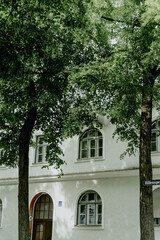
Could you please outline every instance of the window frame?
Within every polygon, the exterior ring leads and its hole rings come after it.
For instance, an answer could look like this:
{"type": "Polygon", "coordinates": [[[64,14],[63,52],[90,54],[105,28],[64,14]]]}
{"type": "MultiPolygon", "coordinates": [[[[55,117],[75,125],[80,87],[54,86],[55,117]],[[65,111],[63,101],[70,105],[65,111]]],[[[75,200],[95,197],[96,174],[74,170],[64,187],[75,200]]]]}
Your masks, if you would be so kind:
{"type": "Polygon", "coordinates": [[[151,152],[154,153],[158,152],[160,151],[159,144],[159,138],[160,132],[159,134],[160,128],[160,120],[156,120],[152,122],[151,135],[151,152]],[[156,135],[155,140],[152,140],[152,137],[154,133],[156,135]],[[153,150],[152,145],[153,144],[155,144],[155,150],[153,150]],[[155,128],[152,127],[155,125],[155,128]]]}
{"type": "Polygon", "coordinates": [[[158,217],[159,218],[155,217],[153,219],[154,223],[154,227],[160,227],[160,218],[158,217]]]}
{"type": "Polygon", "coordinates": [[[87,129],[81,136],[79,140],[79,150],[78,159],[82,160],[91,159],[102,159],[103,157],[103,137],[102,133],[98,129],[94,128],[90,129],[87,129]],[[95,136],[91,136],[91,132],[95,131],[95,136]],[[86,156],[83,156],[83,151],[86,151],[86,156]],[[86,148],[84,148],[83,143],[86,142],[86,148]],[[92,146],[92,142],[94,146],[93,148],[92,146]],[[95,153],[92,155],[93,151],[95,153]],[[101,140],[101,145],[100,143],[101,140]]]}
{"type": "Polygon", "coordinates": [[[2,228],[2,224],[3,210],[3,203],[1,197],[0,200],[0,228],[2,228]]]}
{"type": "Polygon", "coordinates": [[[0,152],[0,160],[4,155],[4,151],[1,147],[0,152]]]}
{"type": "Polygon", "coordinates": [[[45,138],[44,137],[44,135],[40,134],[42,135],[36,135],[35,138],[36,136],[36,141],[35,154],[35,158],[34,163],[37,164],[42,164],[47,163],[46,154],[47,150],[47,146],[48,144],[43,141],[41,142],[43,143],[39,143],[39,139],[45,138]],[[39,154],[39,150],[40,146],[42,148],[42,152],[43,153],[39,154]],[[39,161],[39,156],[41,155],[42,157],[42,161],[39,161]]]}
{"type": "Polygon", "coordinates": [[[80,196],[78,200],[77,207],[77,215],[76,226],[85,227],[102,227],[102,217],[103,211],[102,204],[102,200],[100,196],[96,191],[90,190],[91,191],[87,191],[80,195],[80,196]],[[92,201],[90,200],[89,202],[89,194],[94,194],[94,200],[92,201]],[[83,213],[81,213],[81,206],[85,206],[85,212],[83,213]],[[84,223],[81,223],[81,218],[82,214],[84,217],[84,223]],[[91,209],[94,209],[93,213],[90,212],[91,206],[94,207],[91,209]],[[101,211],[99,214],[98,209],[100,205],[101,211]],[[101,220],[99,224],[98,222],[99,216],[101,216],[100,218],[101,220]],[[85,201],[82,201],[82,198],[85,197],[85,201]],[[91,220],[93,217],[93,222],[91,222],[91,220]],[[98,201],[98,197],[99,195],[99,199],[98,201]]]}

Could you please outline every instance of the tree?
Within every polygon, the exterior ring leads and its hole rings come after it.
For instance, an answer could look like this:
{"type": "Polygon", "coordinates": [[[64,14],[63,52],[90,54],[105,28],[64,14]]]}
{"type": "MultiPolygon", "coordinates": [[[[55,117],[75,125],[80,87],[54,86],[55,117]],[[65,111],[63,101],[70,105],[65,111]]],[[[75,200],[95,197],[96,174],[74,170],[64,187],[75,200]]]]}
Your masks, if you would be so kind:
{"type": "Polygon", "coordinates": [[[0,66],[0,133],[1,131],[0,146],[4,152],[3,156],[0,160],[0,164],[4,164],[13,167],[18,164],[19,170],[19,188],[18,193],[19,215],[19,239],[24,240],[29,239],[29,222],[28,199],[28,178],[29,174],[28,170],[29,161],[28,157],[29,145],[31,141],[32,135],[35,129],[41,129],[44,133],[44,140],[50,144],[47,150],[48,164],[58,168],[64,163],[59,156],[62,152],[60,148],[60,144],[64,137],[65,120],[68,114],[68,108],[75,105],[77,101],[74,102],[74,95],[68,91],[68,74],[66,70],[70,64],[79,64],[82,62],[86,62],[92,58],[93,54],[89,50],[88,42],[80,43],[81,37],[77,38],[82,33],[81,28],[86,25],[85,9],[84,5],[80,0],[74,1],[61,1],[41,0],[37,1],[17,0],[10,1],[2,0],[0,10],[1,14],[0,25],[0,54],[2,60],[0,66]],[[85,50],[86,54],[84,59],[84,45],[88,46],[85,50]]]}
{"type": "MultiPolygon", "coordinates": [[[[154,240],[152,186],[143,187],[143,181],[152,179],[151,144],[152,104],[159,109],[159,103],[160,97],[159,90],[160,60],[158,52],[160,48],[159,43],[159,11],[160,5],[158,2],[138,0],[123,0],[119,2],[115,1],[95,1],[95,11],[99,16],[99,20],[106,28],[107,33],[110,40],[110,51],[103,57],[84,65],[79,70],[75,66],[75,71],[70,77],[72,85],[76,92],[80,89],[83,100],[80,108],[81,118],[85,115],[85,108],[90,108],[90,112],[108,115],[112,123],[116,125],[116,129],[114,134],[118,134],[122,141],[128,141],[128,147],[122,157],[127,153],[130,155],[135,153],[138,146],[140,155],[139,160],[140,196],[140,220],[141,240],[154,240]]],[[[77,115],[77,109],[72,109],[72,114],[77,115]]]]}

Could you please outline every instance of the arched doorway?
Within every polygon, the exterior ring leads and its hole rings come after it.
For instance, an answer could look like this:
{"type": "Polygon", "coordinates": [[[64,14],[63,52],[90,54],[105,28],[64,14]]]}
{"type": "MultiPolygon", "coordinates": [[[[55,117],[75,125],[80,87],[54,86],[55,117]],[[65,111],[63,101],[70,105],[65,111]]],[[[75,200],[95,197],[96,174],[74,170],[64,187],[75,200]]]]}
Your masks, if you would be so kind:
{"type": "Polygon", "coordinates": [[[53,209],[53,202],[51,198],[48,194],[42,194],[38,199],[36,202],[34,209],[34,213],[33,230],[33,235],[32,240],[51,240],[52,238],[52,227],[53,209]]]}

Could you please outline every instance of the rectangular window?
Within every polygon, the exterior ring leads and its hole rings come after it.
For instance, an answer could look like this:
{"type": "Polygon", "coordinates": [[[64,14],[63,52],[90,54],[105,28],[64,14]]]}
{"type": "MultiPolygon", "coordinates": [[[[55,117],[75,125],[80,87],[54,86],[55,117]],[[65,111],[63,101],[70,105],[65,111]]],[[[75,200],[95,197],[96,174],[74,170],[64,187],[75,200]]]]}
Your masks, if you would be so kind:
{"type": "Polygon", "coordinates": [[[0,228],[2,225],[2,200],[0,198],[0,228]]]}
{"type": "Polygon", "coordinates": [[[157,151],[157,136],[156,132],[152,132],[151,137],[151,151],[157,151]]]}
{"type": "Polygon", "coordinates": [[[35,158],[35,162],[38,163],[42,163],[46,162],[46,155],[47,145],[48,144],[44,143],[44,138],[41,134],[41,136],[37,136],[36,139],[36,147],[35,158]]]}
{"type": "Polygon", "coordinates": [[[3,149],[0,149],[0,160],[2,158],[4,153],[3,149]]]}
{"type": "Polygon", "coordinates": [[[160,227],[160,218],[154,218],[154,226],[160,227]]]}

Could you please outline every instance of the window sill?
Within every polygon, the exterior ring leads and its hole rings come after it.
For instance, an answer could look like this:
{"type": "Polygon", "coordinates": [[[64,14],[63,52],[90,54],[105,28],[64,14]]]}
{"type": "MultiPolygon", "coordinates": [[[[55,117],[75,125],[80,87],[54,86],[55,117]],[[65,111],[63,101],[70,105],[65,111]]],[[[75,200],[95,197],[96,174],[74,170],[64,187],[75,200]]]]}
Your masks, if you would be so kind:
{"type": "Polygon", "coordinates": [[[73,229],[76,230],[104,230],[104,226],[103,228],[102,225],[85,225],[87,226],[81,225],[75,225],[73,229]]]}
{"type": "Polygon", "coordinates": [[[79,158],[75,160],[75,163],[90,162],[103,161],[106,159],[99,157],[96,158],[79,158]]]}
{"type": "Polygon", "coordinates": [[[159,156],[160,154],[160,152],[158,151],[151,151],[151,156],[159,156]]]}
{"type": "Polygon", "coordinates": [[[0,170],[7,170],[9,168],[6,166],[1,165],[0,168],[0,170]]]}
{"type": "Polygon", "coordinates": [[[159,226],[154,226],[154,229],[160,231],[160,226],[158,225],[159,226]]]}
{"type": "Polygon", "coordinates": [[[48,162],[44,162],[40,163],[32,163],[31,167],[39,167],[48,166],[48,162]]]}

